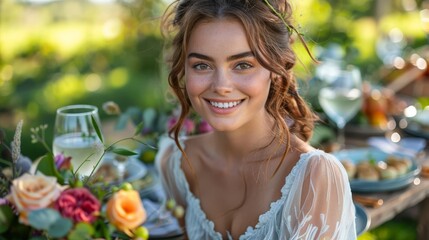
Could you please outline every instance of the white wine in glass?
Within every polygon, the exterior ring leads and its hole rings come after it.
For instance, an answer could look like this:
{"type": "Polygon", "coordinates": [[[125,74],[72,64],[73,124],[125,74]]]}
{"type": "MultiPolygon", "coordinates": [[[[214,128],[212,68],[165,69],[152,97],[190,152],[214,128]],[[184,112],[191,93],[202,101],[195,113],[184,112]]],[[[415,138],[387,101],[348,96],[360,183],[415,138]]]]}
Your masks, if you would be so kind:
{"type": "Polygon", "coordinates": [[[326,115],[335,123],[339,131],[338,138],[338,143],[342,149],[345,141],[344,136],[344,128],[347,122],[356,115],[356,114],[361,108],[363,100],[362,91],[362,84],[360,72],[356,67],[348,66],[346,68],[339,71],[338,74],[329,79],[324,79],[324,83],[319,92],[318,98],[321,106],[326,115]]]}
{"type": "MultiPolygon", "coordinates": [[[[95,128],[92,123],[92,119],[93,117],[100,127],[99,120],[98,111],[97,107],[89,105],[70,105],[58,109],[56,113],[55,127],[54,132],[53,151],[54,155],[62,154],[71,157],[71,163],[75,172],[76,172],[82,177],[89,176],[102,156],[104,151],[104,146],[98,137],[95,128]]],[[[100,164],[96,167],[98,168],[100,164]]]]}

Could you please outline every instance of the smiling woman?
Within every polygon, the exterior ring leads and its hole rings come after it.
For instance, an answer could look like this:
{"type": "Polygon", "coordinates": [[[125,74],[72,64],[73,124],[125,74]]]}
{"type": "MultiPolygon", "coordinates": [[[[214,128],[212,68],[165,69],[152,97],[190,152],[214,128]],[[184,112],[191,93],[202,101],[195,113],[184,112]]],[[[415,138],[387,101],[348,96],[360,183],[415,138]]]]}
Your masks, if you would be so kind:
{"type": "Polygon", "coordinates": [[[261,66],[250,50],[243,27],[239,21],[232,18],[215,21],[201,22],[196,25],[190,38],[187,60],[185,67],[186,91],[193,108],[215,128],[221,131],[232,130],[239,127],[259,115],[263,120],[264,108],[270,87],[270,72],[261,66]],[[206,48],[207,44],[212,48],[206,48]]]}
{"type": "Polygon", "coordinates": [[[186,207],[185,219],[183,226],[189,239],[335,239],[356,239],[355,208],[353,204],[347,175],[341,164],[334,156],[313,148],[307,143],[313,131],[313,124],[317,119],[297,91],[297,84],[292,71],[296,57],[291,47],[291,36],[296,30],[288,17],[292,15],[289,2],[285,0],[184,0],[174,2],[164,17],[165,28],[175,32],[171,45],[169,84],[181,104],[181,116],[170,131],[171,139],[167,137],[161,141],[156,161],[168,195],[175,198],[178,203],[186,207]],[[188,137],[179,137],[185,117],[194,111],[209,123],[214,130],[210,133],[188,137]]]}

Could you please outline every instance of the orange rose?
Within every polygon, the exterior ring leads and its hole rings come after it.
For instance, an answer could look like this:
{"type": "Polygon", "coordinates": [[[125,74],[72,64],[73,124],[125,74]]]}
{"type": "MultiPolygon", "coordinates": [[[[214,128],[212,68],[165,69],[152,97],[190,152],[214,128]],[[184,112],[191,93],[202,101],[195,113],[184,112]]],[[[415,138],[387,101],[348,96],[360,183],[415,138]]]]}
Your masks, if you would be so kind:
{"type": "Polygon", "coordinates": [[[146,219],[146,212],[144,208],[138,192],[134,190],[120,190],[113,194],[112,198],[108,201],[106,210],[108,219],[118,230],[122,231],[130,236],[134,235],[130,231],[141,225],[146,219]]]}
{"type": "Polygon", "coordinates": [[[27,215],[30,211],[34,210],[48,207],[52,203],[59,197],[64,188],[57,183],[57,179],[54,177],[50,177],[42,175],[35,175],[25,174],[20,177],[14,180],[13,180],[10,194],[5,197],[15,206],[17,210],[20,214],[20,222],[27,224],[27,215]]]}

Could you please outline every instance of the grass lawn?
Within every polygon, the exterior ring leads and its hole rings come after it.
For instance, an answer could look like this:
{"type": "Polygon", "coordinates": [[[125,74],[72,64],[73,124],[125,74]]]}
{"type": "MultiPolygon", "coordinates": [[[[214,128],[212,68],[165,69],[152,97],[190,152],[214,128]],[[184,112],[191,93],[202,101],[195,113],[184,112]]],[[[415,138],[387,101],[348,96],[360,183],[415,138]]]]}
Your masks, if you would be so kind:
{"type": "Polygon", "coordinates": [[[389,221],[382,225],[376,228],[364,233],[358,237],[358,240],[413,240],[417,239],[417,223],[415,220],[407,219],[396,219],[389,221]]]}

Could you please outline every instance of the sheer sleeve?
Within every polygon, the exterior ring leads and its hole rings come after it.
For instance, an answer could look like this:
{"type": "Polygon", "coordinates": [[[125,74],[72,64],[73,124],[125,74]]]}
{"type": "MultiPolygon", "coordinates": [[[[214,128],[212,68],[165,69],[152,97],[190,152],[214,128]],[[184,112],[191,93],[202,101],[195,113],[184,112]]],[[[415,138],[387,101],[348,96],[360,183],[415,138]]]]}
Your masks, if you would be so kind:
{"type": "Polygon", "coordinates": [[[178,176],[180,169],[181,153],[176,146],[174,140],[164,135],[160,140],[158,145],[159,147],[155,160],[155,165],[160,177],[163,188],[168,198],[174,198],[178,204],[186,207],[185,194],[186,194],[185,189],[186,189],[185,185],[186,183],[180,180],[178,176]]]}
{"type": "Polygon", "coordinates": [[[282,214],[282,227],[279,235],[284,237],[284,239],[336,239],[341,240],[356,239],[355,220],[355,209],[352,199],[350,187],[347,175],[340,162],[333,156],[320,151],[315,151],[308,158],[304,167],[300,168],[290,188],[289,197],[285,203],[282,214]]]}

